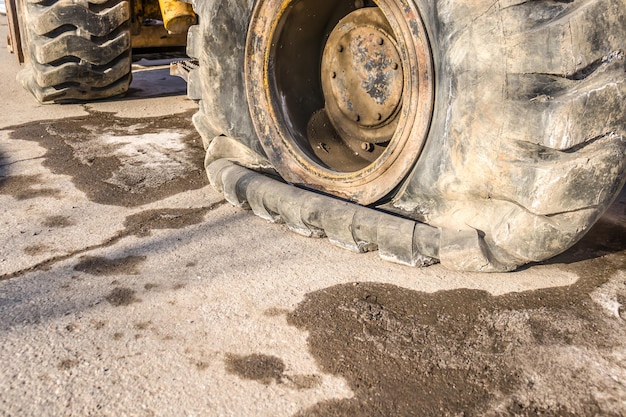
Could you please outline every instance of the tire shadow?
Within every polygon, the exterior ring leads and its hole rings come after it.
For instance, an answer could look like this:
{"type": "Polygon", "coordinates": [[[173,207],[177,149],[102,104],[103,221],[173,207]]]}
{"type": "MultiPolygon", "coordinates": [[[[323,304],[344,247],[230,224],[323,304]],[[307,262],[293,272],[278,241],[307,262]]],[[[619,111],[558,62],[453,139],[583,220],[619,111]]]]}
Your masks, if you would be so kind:
{"type": "Polygon", "coordinates": [[[521,269],[526,269],[536,265],[570,264],[601,257],[607,255],[626,251],[626,185],[615,201],[606,212],[580,241],[568,250],[561,254],[548,260],[538,263],[526,265],[521,269]]]}

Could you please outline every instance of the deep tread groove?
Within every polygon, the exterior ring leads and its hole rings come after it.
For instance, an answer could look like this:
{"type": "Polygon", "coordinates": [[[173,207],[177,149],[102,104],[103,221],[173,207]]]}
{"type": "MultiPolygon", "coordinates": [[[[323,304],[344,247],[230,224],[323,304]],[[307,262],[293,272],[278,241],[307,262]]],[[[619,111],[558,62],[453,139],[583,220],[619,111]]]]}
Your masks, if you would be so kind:
{"type": "Polygon", "coordinates": [[[99,13],[95,13],[87,9],[80,5],[63,1],[46,8],[37,7],[33,7],[33,17],[32,26],[36,34],[42,36],[52,34],[57,28],[68,26],[80,29],[90,35],[100,37],[106,36],[113,30],[117,28],[130,19],[130,9],[123,3],[118,3],[113,8],[106,9],[99,13]]]}
{"type": "Polygon", "coordinates": [[[92,0],[85,6],[65,0],[30,0],[26,6],[25,14],[27,42],[30,62],[18,77],[24,86],[40,101],[92,100],[119,95],[126,92],[131,78],[130,6],[128,0],[92,0]]]}

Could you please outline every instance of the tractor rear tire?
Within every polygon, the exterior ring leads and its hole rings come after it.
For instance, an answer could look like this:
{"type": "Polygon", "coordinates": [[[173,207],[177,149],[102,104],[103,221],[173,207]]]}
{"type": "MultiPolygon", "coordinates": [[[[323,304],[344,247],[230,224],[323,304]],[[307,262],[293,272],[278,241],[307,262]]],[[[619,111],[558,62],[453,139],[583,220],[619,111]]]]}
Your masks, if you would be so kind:
{"type": "Polygon", "coordinates": [[[19,0],[18,4],[20,25],[26,64],[18,76],[18,80],[41,102],[53,101],[57,102],[90,100],[106,98],[124,94],[128,89],[131,79],[131,64],[130,4],[128,0],[88,0],[81,2],[62,0],[19,0]]]}

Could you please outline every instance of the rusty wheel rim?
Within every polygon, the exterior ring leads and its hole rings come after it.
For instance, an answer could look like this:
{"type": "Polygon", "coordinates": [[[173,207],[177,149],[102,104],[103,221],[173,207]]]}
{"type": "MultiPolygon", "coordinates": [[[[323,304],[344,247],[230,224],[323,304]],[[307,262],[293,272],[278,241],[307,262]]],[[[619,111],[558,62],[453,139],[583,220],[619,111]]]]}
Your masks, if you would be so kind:
{"type": "Polygon", "coordinates": [[[258,2],[254,10],[247,41],[246,84],[251,113],[261,144],[277,170],[287,181],[307,186],[364,204],[371,204],[389,196],[416,163],[427,136],[433,109],[434,85],[433,63],[425,28],[415,4],[409,0],[383,0],[372,2],[339,3],[331,0],[264,0],[258,2]]]}

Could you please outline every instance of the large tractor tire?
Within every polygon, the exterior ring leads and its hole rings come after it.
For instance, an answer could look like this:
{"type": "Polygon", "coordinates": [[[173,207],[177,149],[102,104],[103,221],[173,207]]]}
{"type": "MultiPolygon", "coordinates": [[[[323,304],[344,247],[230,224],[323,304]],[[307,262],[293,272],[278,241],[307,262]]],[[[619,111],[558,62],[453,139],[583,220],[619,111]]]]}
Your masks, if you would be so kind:
{"type": "Polygon", "coordinates": [[[131,79],[131,64],[130,4],[128,0],[18,0],[17,5],[22,44],[25,55],[25,65],[17,78],[40,102],[90,100],[116,96],[127,92],[131,79]]]}
{"type": "Polygon", "coordinates": [[[472,0],[456,1],[390,0],[338,2],[333,0],[196,1],[202,24],[195,29],[195,55],[200,58],[201,106],[194,120],[206,143],[208,176],[234,203],[250,206],[259,216],[283,222],[305,235],[326,236],[342,246],[361,251],[380,249],[382,257],[410,264],[427,264],[436,258],[452,269],[500,272],[557,255],[575,244],[603,213],[624,186],[626,171],[626,7],[624,0],[585,0],[570,2],[548,0],[491,2],[472,0]],[[267,172],[276,171],[291,187],[243,170],[240,165],[267,172]]]}

